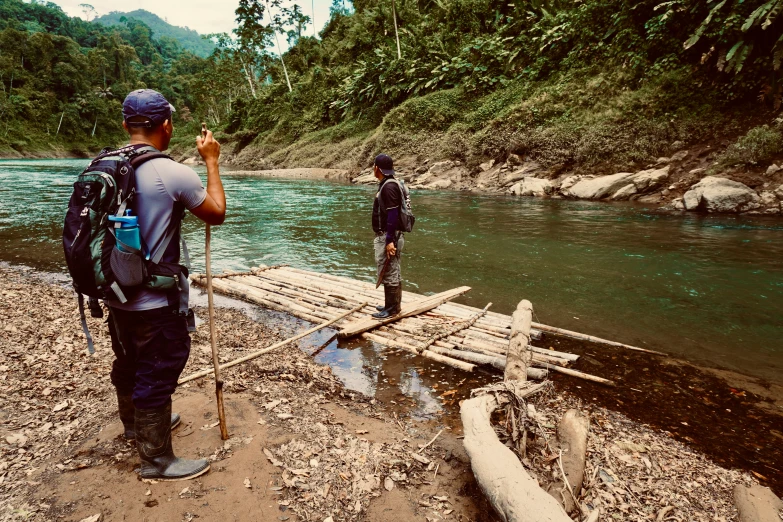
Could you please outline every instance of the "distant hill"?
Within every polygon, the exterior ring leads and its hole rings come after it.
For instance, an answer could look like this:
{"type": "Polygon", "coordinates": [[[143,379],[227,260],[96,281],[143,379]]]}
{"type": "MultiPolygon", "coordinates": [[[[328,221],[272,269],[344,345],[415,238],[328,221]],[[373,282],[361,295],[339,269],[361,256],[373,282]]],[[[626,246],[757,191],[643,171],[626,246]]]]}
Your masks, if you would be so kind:
{"type": "Polygon", "coordinates": [[[159,38],[162,36],[167,36],[174,39],[185,49],[199,56],[204,57],[208,56],[214,48],[214,45],[208,41],[202,39],[198,32],[188,28],[176,26],[170,24],[153,13],[142,9],[129,12],[123,12],[115,11],[103,16],[97,18],[93,21],[108,26],[121,24],[120,20],[123,16],[127,18],[134,18],[143,22],[150,27],[153,32],[153,38],[159,38]]]}

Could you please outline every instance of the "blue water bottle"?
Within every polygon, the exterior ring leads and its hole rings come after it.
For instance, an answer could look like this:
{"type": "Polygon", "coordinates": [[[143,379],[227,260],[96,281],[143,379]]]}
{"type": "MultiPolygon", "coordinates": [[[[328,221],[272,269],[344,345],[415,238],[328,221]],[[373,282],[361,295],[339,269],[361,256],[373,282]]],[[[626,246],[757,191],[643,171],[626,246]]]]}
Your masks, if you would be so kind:
{"type": "Polygon", "coordinates": [[[131,216],[131,210],[126,210],[125,216],[108,216],[109,221],[121,223],[121,228],[115,228],[115,232],[117,241],[117,247],[120,251],[127,252],[129,251],[123,247],[123,244],[133,248],[137,250],[141,250],[141,241],[138,220],[138,216],[131,216]]]}

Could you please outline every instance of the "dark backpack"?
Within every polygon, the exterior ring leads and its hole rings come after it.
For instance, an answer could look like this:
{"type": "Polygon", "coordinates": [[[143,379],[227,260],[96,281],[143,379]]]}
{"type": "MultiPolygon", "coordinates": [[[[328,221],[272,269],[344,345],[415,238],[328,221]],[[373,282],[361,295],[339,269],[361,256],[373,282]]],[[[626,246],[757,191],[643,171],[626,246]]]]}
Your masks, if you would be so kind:
{"type": "Polygon", "coordinates": [[[402,202],[400,207],[401,211],[399,217],[400,220],[399,225],[399,230],[407,233],[412,232],[415,221],[415,217],[412,211],[412,207],[409,192],[403,181],[399,180],[396,178],[392,178],[397,184],[400,189],[402,196],[401,200],[402,202]]]}
{"type": "MultiPolygon", "coordinates": [[[[84,315],[83,295],[93,299],[110,299],[124,302],[140,287],[168,290],[177,288],[179,276],[185,268],[173,263],[160,263],[160,258],[173,237],[179,230],[178,222],[167,232],[162,245],[151,259],[141,251],[123,244],[124,251],[118,250],[115,231],[121,225],[109,221],[109,216],[123,216],[126,210],[132,208],[135,192],[135,170],[146,161],[167,156],[149,145],[131,145],[116,150],[104,149],[84,170],[77,178],[65,218],[63,233],[63,245],[66,262],[78,296],[83,328],[87,337],[90,354],[94,351],[84,315]]],[[[90,302],[95,316],[100,307],[90,302]]]]}

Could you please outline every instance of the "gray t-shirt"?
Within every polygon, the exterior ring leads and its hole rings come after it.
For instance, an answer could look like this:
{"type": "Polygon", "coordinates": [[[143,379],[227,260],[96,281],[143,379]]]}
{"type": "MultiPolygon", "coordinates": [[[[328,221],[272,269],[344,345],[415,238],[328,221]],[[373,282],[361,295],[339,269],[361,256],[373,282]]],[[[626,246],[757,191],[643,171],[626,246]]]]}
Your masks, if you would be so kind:
{"type": "MultiPolygon", "coordinates": [[[[180,202],[188,210],[200,206],[206,198],[206,191],[199,177],[193,169],[166,158],[156,158],[143,163],[136,172],[136,195],[133,207],[138,218],[141,237],[152,256],[155,254],[165,236],[173,216],[175,203],[180,202]]],[[[168,306],[168,300],[165,292],[148,289],[141,289],[125,303],[109,301],[110,306],[118,309],[133,311],[148,310],[168,306]]]]}

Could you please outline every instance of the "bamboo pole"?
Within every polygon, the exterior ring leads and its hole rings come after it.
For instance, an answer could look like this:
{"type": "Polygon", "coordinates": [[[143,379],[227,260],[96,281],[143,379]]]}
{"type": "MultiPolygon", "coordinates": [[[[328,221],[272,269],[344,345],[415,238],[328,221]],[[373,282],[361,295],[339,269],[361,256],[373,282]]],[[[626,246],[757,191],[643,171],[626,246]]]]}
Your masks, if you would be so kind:
{"type": "MultiPolygon", "coordinates": [[[[208,298],[209,321],[210,335],[215,383],[215,389],[218,411],[220,430],[222,440],[228,440],[229,434],[227,429],[223,398],[223,382],[221,378],[218,354],[216,342],[215,314],[211,267],[211,226],[207,223],[206,228],[205,248],[206,266],[206,278],[208,298]]],[[[205,124],[202,124],[202,128],[205,129],[205,124]]]]}
{"type": "MultiPolygon", "coordinates": [[[[300,339],[314,332],[322,329],[350,315],[368,304],[364,303],[359,306],[327,321],[321,323],[316,326],[283,341],[281,341],[261,350],[252,353],[232,361],[225,363],[219,367],[221,370],[226,369],[251,360],[280,347],[300,339]]],[[[202,370],[179,380],[177,384],[181,384],[209,375],[212,370],[202,370]]]]}

